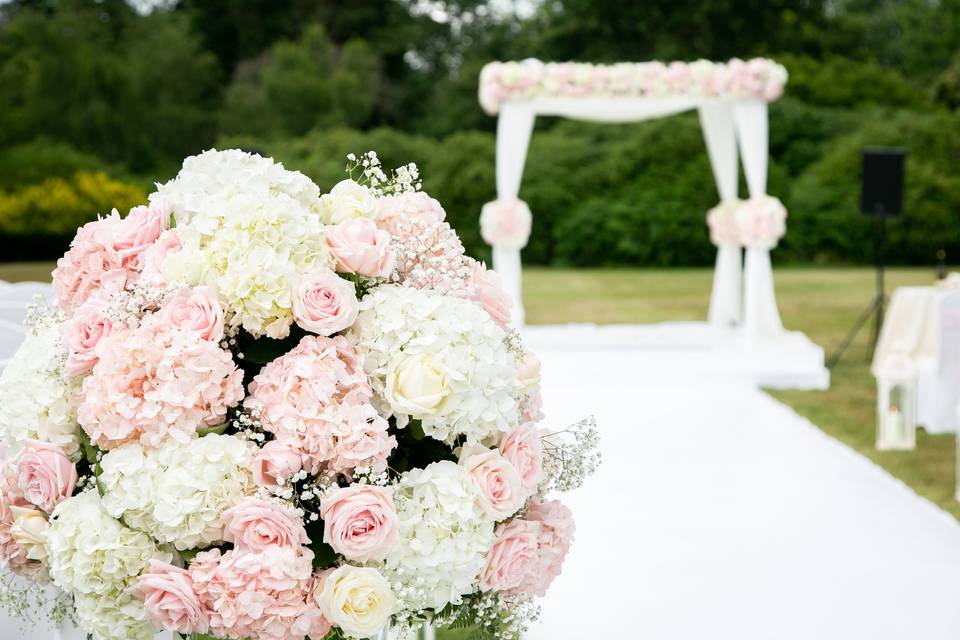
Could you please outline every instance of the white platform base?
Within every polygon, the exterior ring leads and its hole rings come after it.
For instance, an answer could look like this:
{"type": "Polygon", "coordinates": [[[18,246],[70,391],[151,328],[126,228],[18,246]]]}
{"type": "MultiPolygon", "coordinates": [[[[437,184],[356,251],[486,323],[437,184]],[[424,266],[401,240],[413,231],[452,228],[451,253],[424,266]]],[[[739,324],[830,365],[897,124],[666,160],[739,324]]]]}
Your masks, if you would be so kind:
{"type": "Polygon", "coordinates": [[[824,350],[800,332],[785,332],[776,338],[753,341],[745,339],[738,330],[716,327],[704,322],[671,322],[645,325],[602,325],[582,324],[525,326],[521,331],[526,342],[535,353],[539,348],[560,348],[571,350],[617,349],[635,351],[637,359],[635,378],[660,380],[664,377],[742,379],[762,388],[825,389],[829,387],[829,373],[824,364],[824,350]]]}

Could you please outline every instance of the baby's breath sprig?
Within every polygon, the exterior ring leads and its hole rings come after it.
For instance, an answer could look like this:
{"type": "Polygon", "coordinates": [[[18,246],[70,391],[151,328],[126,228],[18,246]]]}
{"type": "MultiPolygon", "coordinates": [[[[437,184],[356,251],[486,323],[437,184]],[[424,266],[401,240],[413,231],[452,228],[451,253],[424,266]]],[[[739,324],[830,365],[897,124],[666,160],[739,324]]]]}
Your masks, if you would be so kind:
{"type": "Polygon", "coordinates": [[[591,416],[561,431],[546,434],[541,438],[544,454],[543,464],[544,480],[540,487],[541,493],[547,493],[552,490],[569,491],[580,487],[586,478],[593,474],[601,464],[601,454],[599,450],[599,433],[596,426],[595,418],[591,416]]]}
{"type": "Polygon", "coordinates": [[[31,303],[27,305],[23,324],[28,333],[32,335],[38,335],[44,331],[62,322],[65,318],[63,312],[56,308],[50,306],[47,301],[40,293],[34,295],[31,303]]]}
{"type": "Polygon", "coordinates": [[[369,151],[358,157],[354,153],[347,154],[346,172],[350,179],[368,187],[379,197],[387,196],[419,191],[422,187],[419,170],[415,163],[410,163],[397,168],[388,176],[383,170],[381,161],[375,151],[369,151]]]}
{"type": "Polygon", "coordinates": [[[68,621],[75,623],[75,617],[72,596],[59,590],[55,590],[55,595],[39,584],[31,583],[25,586],[23,581],[8,573],[0,573],[0,606],[12,616],[21,619],[23,629],[34,626],[44,620],[50,627],[56,627],[68,621]]]}

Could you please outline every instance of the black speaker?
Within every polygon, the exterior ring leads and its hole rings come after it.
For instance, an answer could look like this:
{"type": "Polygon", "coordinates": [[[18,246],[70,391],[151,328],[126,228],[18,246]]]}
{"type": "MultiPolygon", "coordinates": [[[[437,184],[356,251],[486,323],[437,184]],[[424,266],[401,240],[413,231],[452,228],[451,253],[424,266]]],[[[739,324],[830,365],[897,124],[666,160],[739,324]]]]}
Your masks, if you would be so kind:
{"type": "Polygon", "coordinates": [[[885,217],[899,215],[902,209],[903,184],[904,176],[905,150],[901,148],[868,148],[863,150],[862,171],[861,213],[869,217],[885,217]]]}

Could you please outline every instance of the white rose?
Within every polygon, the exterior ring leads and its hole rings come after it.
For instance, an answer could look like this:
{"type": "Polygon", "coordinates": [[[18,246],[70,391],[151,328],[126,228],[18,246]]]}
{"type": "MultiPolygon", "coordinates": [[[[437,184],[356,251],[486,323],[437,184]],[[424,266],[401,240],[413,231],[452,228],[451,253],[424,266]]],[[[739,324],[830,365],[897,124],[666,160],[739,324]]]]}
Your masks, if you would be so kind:
{"type": "Polygon", "coordinates": [[[541,376],[541,361],[531,352],[527,351],[518,365],[517,380],[522,394],[528,394],[532,392],[540,382],[541,376]]]}
{"type": "Polygon", "coordinates": [[[394,411],[414,416],[433,415],[440,409],[449,392],[447,376],[444,370],[427,355],[419,354],[412,355],[401,353],[389,361],[386,385],[386,397],[394,411]]]}
{"type": "Polygon", "coordinates": [[[374,218],[376,210],[376,198],[368,188],[350,179],[337,183],[329,193],[321,196],[320,201],[320,211],[322,221],[327,224],[338,224],[355,217],[374,218]]]}
{"type": "Polygon", "coordinates": [[[343,633],[352,638],[372,638],[383,629],[396,606],[396,600],[387,581],[377,569],[343,565],[330,573],[324,578],[321,589],[315,596],[316,601],[325,618],[332,624],[340,628],[343,633]]]}
{"type": "Polygon", "coordinates": [[[40,511],[36,509],[11,506],[11,510],[14,520],[10,530],[10,535],[24,550],[28,559],[46,562],[47,558],[47,552],[46,548],[48,524],[46,516],[40,511]]]}

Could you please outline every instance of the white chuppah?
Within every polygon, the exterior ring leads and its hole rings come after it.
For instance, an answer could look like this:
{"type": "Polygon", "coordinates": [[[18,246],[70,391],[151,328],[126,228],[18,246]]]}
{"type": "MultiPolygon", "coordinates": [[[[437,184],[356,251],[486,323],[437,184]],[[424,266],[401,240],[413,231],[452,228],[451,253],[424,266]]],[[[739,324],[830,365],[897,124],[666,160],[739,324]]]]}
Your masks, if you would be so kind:
{"type": "MultiPolygon", "coordinates": [[[[721,204],[710,212],[727,219],[711,220],[711,237],[718,248],[708,318],[708,346],[729,350],[733,344],[749,358],[783,362],[794,373],[757,376],[757,382],[781,386],[826,387],[830,376],[823,365],[823,351],[800,333],[784,331],[776,300],[770,252],[783,232],[786,213],[779,201],[767,195],[768,145],[768,102],[779,96],[786,78],[782,68],[768,60],[741,62],[614,65],[609,67],[571,63],[547,66],[535,61],[490,64],[481,75],[480,100],[488,112],[498,114],[496,154],[496,202],[488,204],[481,216],[482,235],[493,247],[493,263],[514,303],[515,324],[524,326],[521,254],[530,222],[512,220],[507,211],[528,210],[517,206],[527,152],[537,115],[556,116],[586,121],[615,123],[636,122],[697,109],[721,204]],[[750,198],[741,204],[738,198],[738,168],[741,158],[750,198]],[[501,209],[499,234],[493,219],[498,205],[501,209]]],[[[693,332],[699,344],[705,330],[686,323],[676,326],[676,342],[689,346],[693,332]]],[[[663,347],[664,333],[661,327],[656,336],[663,347]]]]}

